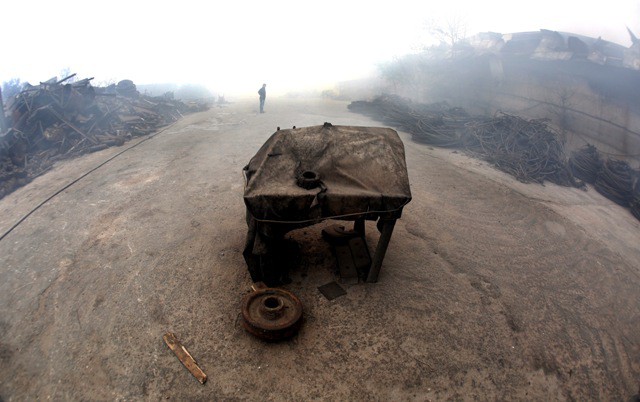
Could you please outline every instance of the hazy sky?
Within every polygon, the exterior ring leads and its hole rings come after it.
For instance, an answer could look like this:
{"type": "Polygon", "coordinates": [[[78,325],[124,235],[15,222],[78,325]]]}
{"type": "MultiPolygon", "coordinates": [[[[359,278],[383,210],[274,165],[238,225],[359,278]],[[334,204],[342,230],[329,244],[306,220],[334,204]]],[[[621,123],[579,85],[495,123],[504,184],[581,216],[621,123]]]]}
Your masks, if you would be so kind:
{"type": "Polygon", "coordinates": [[[630,45],[625,24],[640,36],[640,0],[583,1],[539,0],[529,2],[488,0],[482,1],[351,1],[345,0],[299,1],[157,1],[122,0],[99,1],[54,1],[4,0],[1,7],[3,39],[0,55],[0,82],[15,77],[34,83],[48,79],[67,67],[82,77],[94,76],[97,83],[128,78],[139,84],[165,82],[204,84],[213,91],[228,94],[254,94],[264,81],[270,94],[311,87],[328,86],[332,81],[356,78],[375,72],[376,64],[417,49],[420,45],[432,42],[425,27],[426,21],[445,21],[457,18],[466,21],[467,34],[488,31],[504,33],[544,29],[568,31],[630,45]]]}

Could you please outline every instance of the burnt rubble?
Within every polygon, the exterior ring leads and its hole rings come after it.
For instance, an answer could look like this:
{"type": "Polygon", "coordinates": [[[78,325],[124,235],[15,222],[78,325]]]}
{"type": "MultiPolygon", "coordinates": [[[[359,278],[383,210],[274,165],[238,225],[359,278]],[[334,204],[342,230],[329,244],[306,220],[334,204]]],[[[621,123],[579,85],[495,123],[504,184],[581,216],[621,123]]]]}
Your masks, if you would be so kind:
{"type": "Polygon", "coordinates": [[[562,141],[545,120],[535,119],[529,120],[502,112],[490,117],[469,115],[463,108],[453,108],[444,102],[427,105],[416,103],[396,96],[384,95],[369,102],[357,101],[348,106],[350,110],[366,114],[411,133],[412,139],[416,142],[442,147],[463,149],[491,163],[499,169],[512,175],[522,182],[535,182],[542,183],[548,181],[565,186],[579,186],[567,168],[562,141]]]}
{"type": "Polygon", "coordinates": [[[95,87],[91,85],[91,78],[70,82],[75,74],[60,80],[53,78],[34,86],[27,84],[20,93],[5,100],[4,123],[0,128],[0,199],[45,172],[57,161],[123,144],[132,138],[147,135],[177,120],[185,114],[204,110],[208,107],[203,104],[187,104],[169,97],[153,97],[141,95],[132,81],[126,79],[108,87],[95,87]]]}
{"type": "Polygon", "coordinates": [[[560,135],[553,130],[544,119],[526,119],[500,112],[493,116],[471,116],[464,109],[451,107],[444,102],[429,104],[416,103],[394,95],[383,95],[371,101],[354,101],[348,107],[352,112],[361,113],[410,133],[413,141],[434,146],[463,149],[469,153],[491,163],[497,168],[512,175],[521,182],[536,182],[541,184],[548,181],[564,186],[586,188],[587,183],[593,185],[600,194],[622,206],[628,207],[636,218],[640,219],[640,172],[631,168],[627,162],[612,158],[605,160],[595,146],[588,144],[583,148],[572,153],[569,158],[565,154],[565,145],[560,135]]]}

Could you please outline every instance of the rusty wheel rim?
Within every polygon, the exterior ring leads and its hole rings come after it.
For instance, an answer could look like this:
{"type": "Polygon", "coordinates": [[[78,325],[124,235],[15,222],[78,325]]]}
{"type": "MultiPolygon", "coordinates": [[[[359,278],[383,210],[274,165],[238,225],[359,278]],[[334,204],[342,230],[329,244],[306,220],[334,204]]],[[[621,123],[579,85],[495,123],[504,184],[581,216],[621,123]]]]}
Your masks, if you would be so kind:
{"type": "Polygon", "coordinates": [[[272,288],[264,288],[248,294],[244,297],[242,307],[243,325],[247,331],[262,339],[270,341],[275,341],[288,338],[294,335],[299,329],[302,322],[302,315],[303,311],[302,304],[298,298],[292,293],[282,289],[272,288]]]}

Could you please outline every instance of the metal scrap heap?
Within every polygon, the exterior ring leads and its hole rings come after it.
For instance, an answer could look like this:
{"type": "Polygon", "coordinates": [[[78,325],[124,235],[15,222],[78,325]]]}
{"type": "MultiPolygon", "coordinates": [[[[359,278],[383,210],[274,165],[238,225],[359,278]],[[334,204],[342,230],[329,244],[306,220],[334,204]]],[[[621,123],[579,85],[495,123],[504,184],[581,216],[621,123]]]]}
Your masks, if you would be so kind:
{"type": "Polygon", "coordinates": [[[451,108],[446,103],[420,104],[394,96],[385,95],[377,98],[371,102],[357,101],[349,105],[350,110],[366,114],[411,133],[413,141],[436,146],[465,149],[490,162],[500,169],[514,176],[522,182],[540,182],[549,181],[566,186],[578,186],[566,164],[563,144],[558,135],[541,119],[528,120],[504,113],[499,113],[492,117],[480,116],[471,116],[461,108],[451,108]]]}
{"type": "Polygon", "coordinates": [[[5,127],[0,127],[0,198],[48,170],[56,161],[122,144],[131,138],[152,133],[180,118],[183,114],[204,110],[203,105],[190,105],[165,97],[152,97],[141,95],[132,81],[124,80],[108,87],[93,87],[89,78],[70,83],[75,74],[60,80],[54,78],[35,86],[28,85],[16,95],[6,100],[5,127]]]}
{"type": "Polygon", "coordinates": [[[368,115],[391,126],[397,127],[411,134],[414,141],[436,146],[463,149],[491,163],[499,169],[512,175],[522,182],[543,182],[548,181],[564,186],[585,187],[587,183],[592,184],[599,193],[619,204],[629,208],[635,217],[640,219],[640,173],[629,166],[627,162],[611,158],[604,162],[597,149],[591,145],[573,153],[569,159],[565,155],[565,145],[561,136],[550,127],[545,119],[527,119],[504,113],[498,113],[493,116],[471,116],[460,108],[452,108],[445,103],[423,104],[415,103],[397,96],[383,95],[371,101],[355,101],[348,106],[351,111],[368,115]]]}
{"type": "Polygon", "coordinates": [[[627,162],[612,158],[604,160],[594,145],[588,145],[572,153],[569,163],[573,174],[588,183],[592,184],[597,191],[607,198],[622,206],[629,207],[633,215],[640,220],[640,172],[631,168],[627,162]]]}
{"type": "Polygon", "coordinates": [[[550,128],[545,120],[541,119],[526,120],[520,117],[504,113],[498,113],[493,117],[484,121],[477,121],[469,122],[466,126],[464,141],[465,148],[477,154],[501,170],[512,175],[522,182],[540,182],[548,181],[565,186],[581,186],[571,174],[566,162],[564,143],[560,140],[560,136],[550,128]]]}

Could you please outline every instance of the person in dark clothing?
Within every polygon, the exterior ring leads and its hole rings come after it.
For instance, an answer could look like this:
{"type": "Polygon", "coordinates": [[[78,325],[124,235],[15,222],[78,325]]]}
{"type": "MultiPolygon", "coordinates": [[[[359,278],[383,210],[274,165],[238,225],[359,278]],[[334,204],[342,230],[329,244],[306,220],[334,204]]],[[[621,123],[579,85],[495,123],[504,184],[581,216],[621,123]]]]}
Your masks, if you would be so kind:
{"type": "Polygon", "coordinates": [[[264,105],[266,97],[266,84],[262,84],[264,85],[259,89],[258,93],[260,97],[260,113],[264,113],[264,105]]]}

